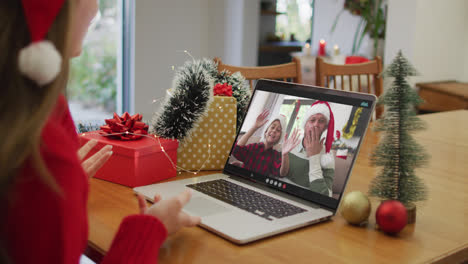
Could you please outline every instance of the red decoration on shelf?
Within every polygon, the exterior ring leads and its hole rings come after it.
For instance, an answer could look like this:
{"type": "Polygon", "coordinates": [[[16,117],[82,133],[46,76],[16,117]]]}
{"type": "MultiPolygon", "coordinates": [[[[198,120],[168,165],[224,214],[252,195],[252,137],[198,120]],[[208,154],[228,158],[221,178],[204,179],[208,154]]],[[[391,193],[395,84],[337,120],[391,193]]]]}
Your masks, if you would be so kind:
{"type": "Polygon", "coordinates": [[[364,57],[360,56],[347,56],[345,59],[345,64],[356,64],[363,63],[371,61],[370,60],[364,57]]]}
{"type": "Polygon", "coordinates": [[[376,221],[380,229],[389,234],[395,234],[399,232],[406,226],[407,222],[407,212],[405,206],[400,202],[396,200],[389,200],[381,203],[376,212],[376,221]]]}
{"type": "Polygon", "coordinates": [[[219,83],[214,86],[214,96],[232,96],[232,85],[229,85],[226,83],[223,84],[219,83]]]}
{"type": "Polygon", "coordinates": [[[142,118],[142,114],[136,114],[132,116],[126,111],[120,118],[115,112],[113,119],[106,119],[105,121],[107,125],[100,126],[101,131],[100,134],[104,136],[108,136],[112,138],[123,140],[136,140],[141,138],[141,135],[147,135],[149,126],[143,122],[141,122],[142,118]],[[117,135],[111,135],[113,134],[119,134],[117,135]]]}
{"type": "Polygon", "coordinates": [[[326,44],[325,40],[321,39],[319,42],[318,56],[325,56],[326,54],[326,49],[325,51],[326,44]]]}
{"type": "Polygon", "coordinates": [[[336,140],[339,140],[341,137],[341,135],[340,131],[336,130],[336,140]]]}

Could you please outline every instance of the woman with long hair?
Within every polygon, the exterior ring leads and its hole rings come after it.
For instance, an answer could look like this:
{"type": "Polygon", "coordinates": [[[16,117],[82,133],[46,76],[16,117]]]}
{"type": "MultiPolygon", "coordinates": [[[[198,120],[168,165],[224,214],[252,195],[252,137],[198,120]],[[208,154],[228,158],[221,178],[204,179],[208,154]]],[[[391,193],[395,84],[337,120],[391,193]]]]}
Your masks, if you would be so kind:
{"type": "MultiPolygon", "coordinates": [[[[0,124],[0,197],[0,263],[78,263],[87,243],[87,210],[88,180],[107,160],[112,154],[111,146],[107,146],[85,161],[81,160],[97,142],[91,142],[80,149],[77,136],[64,93],[68,78],[69,59],[80,54],[82,42],[90,22],[97,12],[97,0],[1,0],[0,5],[0,124]]],[[[166,236],[185,226],[193,226],[199,223],[200,218],[187,215],[180,210],[190,200],[190,192],[187,191],[174,198],[162,201],[160,196],[155,196],[155,204],[148,208],[143,198],[139,197],[140,214],[127,216],[123,221],[103,263],[156,263],[159,249],[166,236]]]]}

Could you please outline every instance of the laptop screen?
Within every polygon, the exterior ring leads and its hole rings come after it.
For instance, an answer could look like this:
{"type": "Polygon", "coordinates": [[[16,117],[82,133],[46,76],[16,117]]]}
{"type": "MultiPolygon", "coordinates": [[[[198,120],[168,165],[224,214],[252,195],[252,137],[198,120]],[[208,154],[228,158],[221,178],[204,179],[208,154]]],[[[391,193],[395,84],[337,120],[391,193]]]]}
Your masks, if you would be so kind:
{"type": "Polygon", "coordinates": [[[337,208],[365,133],[374,108],[375,96],[367,94],[354,93],[324,88],[265,80],[260,80],[257,84],[245,117],[233,146],[223,172],[247,178],[275,189],[288,193],[333,209],[337,208]]]}

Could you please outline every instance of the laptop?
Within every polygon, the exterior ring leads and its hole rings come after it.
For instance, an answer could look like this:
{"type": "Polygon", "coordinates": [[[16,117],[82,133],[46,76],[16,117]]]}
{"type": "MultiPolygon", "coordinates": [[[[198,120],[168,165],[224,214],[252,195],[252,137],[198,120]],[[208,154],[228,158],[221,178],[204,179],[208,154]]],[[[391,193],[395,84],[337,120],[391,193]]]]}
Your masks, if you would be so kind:
{"type": "Polygon", "coordinates": [[[155,194],[159,194],[164,198],[172,197],[187,188],[193,189],[192,200],[182,209],[187,213],[202,217],[200,226],[237,244],[243,244],[330,219],[335,215],[374,110],[376,99],[374,95],[323,88],[313,86],[261,79],[257,82],[247,112],[222,172],[209,175],[133,188],[135,192],[141,194],[151,202],[155,194]],[[333,118],[328,117],[327,129],[321,133],[323,145],[320,153],[310,156],[303,142],[303,134],[307,127],[301,119],[308,117],[308,121],[314,119],[307,115],[317,116],[311,108],[321,103],[321,110],[328,109],[332,112],[333,118]],[[261,114],[266,121],[282,115],[281,135],[281,140],[275,141],[267,128],[257,128],[253,134],[249,132],[261,114]],[[285,143],[283,132],[291,136],[296,128],[299,143],[287,153],[289,160],[289,168],[281,173],[282,159],[282,148],[285,143]],[[311,156],[329,158],[313,162],[311,156]],[[329,125],[332,118],[334,122],[334,129],[329,125]],[[242,137],[249,139],[241,142],[242,137]]]}

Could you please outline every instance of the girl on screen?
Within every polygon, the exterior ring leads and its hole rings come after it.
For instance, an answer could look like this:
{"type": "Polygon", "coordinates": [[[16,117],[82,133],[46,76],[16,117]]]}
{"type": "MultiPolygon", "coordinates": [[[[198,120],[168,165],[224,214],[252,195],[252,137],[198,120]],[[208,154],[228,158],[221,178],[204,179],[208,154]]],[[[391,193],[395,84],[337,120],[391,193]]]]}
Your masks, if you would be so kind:
{"type": "Polygon", "coordinates": [[[287,121],[285,115],[279,115],[269,120],[267,118],[269,114],[269,110],[264,110],[256,119],[254,125],[239,139],[234,148],[232,154],[235,158],[242,162],[242,167],[251,171],[254,171],[266,176],[280,177],[280,170],[286,169],[285,168],[282,163],[283,161],[282,157],[283,153],[287,154],[298,142],[298,136],[296,131],[283,144],[281,152],[274,149],[275,146],[281,143],[285,137],[287,121]],[[262,127],[264,127],[261,140],[260,142],[247,144],[248,141],[255,132],[262,127]]]}

